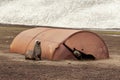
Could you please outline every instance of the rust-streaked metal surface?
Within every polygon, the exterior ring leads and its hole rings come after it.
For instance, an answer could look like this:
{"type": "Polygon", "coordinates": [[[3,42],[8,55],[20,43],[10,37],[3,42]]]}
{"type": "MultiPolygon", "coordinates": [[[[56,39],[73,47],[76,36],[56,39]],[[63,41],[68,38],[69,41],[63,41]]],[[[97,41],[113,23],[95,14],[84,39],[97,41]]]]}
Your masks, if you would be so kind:
{"type": "Polygon", "coordinates": [[[90,54],[94,56],[97,59],[101,59],[108,58],[109,56],[107,47],[103,40],[96,34],[88,31],[77,30],[67,29],[48,28],[35,28],[28,30],[24,31],[17,36],[16,37],[13,41],[10,47],[10,51],[13,52],[19,53],[21,54],[25,54],[27,50],[32,50],[34,46],[35,41],[37,40],[41,41],[42,57],[43,58],[52,60],[56,60],[71,59],[76,59],[71,53],[71,52],[64,47],[62,43],[64,42],[66,44],[72,49],[75,48],[79,50],[83,50],[86,54],[90,54]]]}
{"type": "Polygon", "coordinates": [[[53,60],[63,60],[67,59],[71,60],[69,59],[77,60],[72,54],[65,46],[61,44],[58,48],[58,50],[57,48],[53,56],[53,60]]]}
{"type": "Polygon", "coordinates": [[[11,51],[13,52],[17,52],[21,54],[24,54],[25,53],[27,48],[29,44],[32,40],[34,38],[41,33],[47,30],[49,30],[49,28],[41,28],[43,29],[39,28],[35,28],[27,30],[26,30],[22,32],[18,35],[17,36],[13,41],[10,47],[11,51]]]}
{"type": "Polygon", "coordinates": [[[69,47],[73,49],[73,48],[77,48],[76,49],[81,51],[87,54],[91,54],[92,55],[97,59],[104,59],[109,57],[108,51],[106,45],[102,39],[97,35],[94,33],[86,31],[82,31],[82,32],[77,33],[72,36],[65,41],[65,42],[69,47]]]}

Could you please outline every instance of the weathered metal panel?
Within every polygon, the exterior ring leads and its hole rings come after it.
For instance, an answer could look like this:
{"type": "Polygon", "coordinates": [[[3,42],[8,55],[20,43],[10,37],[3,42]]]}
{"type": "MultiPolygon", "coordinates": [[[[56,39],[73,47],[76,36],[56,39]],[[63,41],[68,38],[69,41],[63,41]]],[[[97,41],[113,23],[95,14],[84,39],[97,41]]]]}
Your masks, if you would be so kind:
{"type": "Polygon", "coordinates": [[[96,59],[107,58],[109,57],[108,50],[106,45],[102,39],[97,35],[94,33],[86,31],[82,31],[80,32],[75,34],[69,38],[67,39],[65,43],[71,48],[74,49],[72,48],[76,48],[76,49],[81,51],[87,54],[89,54],[93,55],[96,59]]]}
{"type": "Polygon", "coordinates": [[[42,32],[49,29],[50,28],[35,28],[27,30],[26,30],[17,35],[14,39],[11,45],[10,46],[10,51],[13,52],[17,52],[23,54],[25,53],[27,48],[29,44],[30,42],[31,44],[32,39],[33,39],[42,32]]]}

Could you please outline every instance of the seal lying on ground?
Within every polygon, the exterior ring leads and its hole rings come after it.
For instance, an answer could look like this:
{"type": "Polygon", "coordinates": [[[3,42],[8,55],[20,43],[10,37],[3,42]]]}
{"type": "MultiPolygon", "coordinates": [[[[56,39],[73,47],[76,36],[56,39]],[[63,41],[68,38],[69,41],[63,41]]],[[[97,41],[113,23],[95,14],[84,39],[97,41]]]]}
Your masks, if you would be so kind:
{"type": "Polygon", "coordinates": [[[75,49],[77,48],[70,49],[72,48],[68,47],[65,43],[62,44],[71,52],[73,56],[77,58],[79,60],[95,60],[95,57],[94,56],[89,54],[85,54],[84,52],[81,52],[85,49],[82,49],[82,51],[75,49]]]}

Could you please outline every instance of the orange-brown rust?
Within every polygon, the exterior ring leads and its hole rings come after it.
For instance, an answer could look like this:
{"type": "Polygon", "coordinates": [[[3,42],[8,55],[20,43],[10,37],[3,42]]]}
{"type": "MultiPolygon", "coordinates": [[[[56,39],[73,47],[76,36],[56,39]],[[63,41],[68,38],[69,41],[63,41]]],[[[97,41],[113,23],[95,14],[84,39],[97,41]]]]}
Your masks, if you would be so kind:
{"type": "Polygon", "coordinates": [[[49,28],[35,28],[28,30],[24,31],[17,36],[16,37],[13,41],[10,48],[11,52],[16,52],[21,54],[25,54],[27,50],[31,50],[33,49],[35,40],[37,40],[41,41],[42,57],[43,58],[49,59],[51,60],[55,60],[72,59],[76,59],[69,50],[67,50],[63,44],[64,43],[68,45],[71,49],[75,48],[85,53],[85,54],[89,54],[93,55],[96,59],[101,59],[108,58],[109,56],[107,47],[103,40],[96,34],[88,31],[75,30],[69,29],[65,29],[49,28]]]}
{"type": "Polygon", "coordinates": [[[74,48],[75,48],[87,54],[89,54],[93,55],[96,59],[99,59],[109,57],[108,55],[108,51],[106,45],[100,37],[94,33],[86,31],[82,31],[82,32],[77,33],[72,36],[65,41],[66,44],[73,49],[74,48]]]}
{"type": "Polygon", "coordinates": [[[17,36],[13,41],[11,46],[10,47],[11,50],[9,51],[14,52],[19,52],[20,54],[24,54],[25,53],[28,46],[35,37],[44,31],[50,29],[48,28],[41,28],[43,29],[39,28],[32,28],[34,29],[30,29],[22,32],[18,35],[17,36]]]}

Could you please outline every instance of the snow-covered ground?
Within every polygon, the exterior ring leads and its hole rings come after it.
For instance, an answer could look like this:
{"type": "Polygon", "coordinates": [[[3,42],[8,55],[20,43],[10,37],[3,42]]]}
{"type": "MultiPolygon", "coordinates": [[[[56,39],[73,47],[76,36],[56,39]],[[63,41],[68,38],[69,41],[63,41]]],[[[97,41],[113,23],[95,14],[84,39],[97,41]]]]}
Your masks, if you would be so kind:
{"type": "Polygon", "coordinates": [[[41,25],[54,26],[63,27],[82,28],[120,28],[120,0],[0,0],[0,23],[18,24],[35,25],[41,25]]]}

